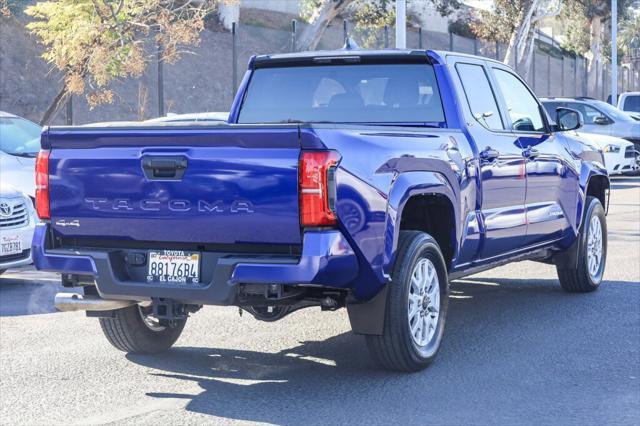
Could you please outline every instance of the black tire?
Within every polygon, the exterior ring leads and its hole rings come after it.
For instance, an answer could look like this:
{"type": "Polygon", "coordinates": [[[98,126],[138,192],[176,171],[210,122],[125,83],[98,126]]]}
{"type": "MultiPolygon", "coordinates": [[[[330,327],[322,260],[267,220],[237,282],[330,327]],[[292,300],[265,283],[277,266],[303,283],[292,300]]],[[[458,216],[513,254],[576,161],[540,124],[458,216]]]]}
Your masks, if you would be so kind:
{"type": "Polygon", "coordinates": [[[139,305],[134,305],[129,307],[116,310],[113,318],[99,318],[100,324],[103,332],[109,342],[116,348],[127,353],[146,354],[153,354],[162,352],[168,350],[177,340],[181,334],[187,319],[174,321],[171,325],[160,325],[153,327],[147,324],[143,318],[139,305]]]}
{"type": "Polygon", "coordinates": [[[560,283],[563,289],[568,292],[579,293],[590,292],[596,290],[602,282],[606,263],[607,247],[607,229],[605,213],[602,205],[598,199],[589,195],[586,200],[585,212],[577,240],[568,250],[573,250],[572,257],[573,261],[568,261],[556,265],[558,275],[560,283]],[[596,218],[600,221],[602,245],[601,258],[596,274],[589,273],[588,254],[589,249],[588,242],[591,221],[596,218]]]}
{"type": "Polygon", "coordinates": [[[392,281],[388,290],[383,331],[383,335],[366,335],[367,345],[375,361],[385,369],[398,371],[411,372],[423,370],[433,361],[439,349],[443,335],[448,305],[448,279],[446,265],[437,242],[428,234],[417,231],[401,231],[399,239],[397,255],[392,275],[392,281]],[[435,331],[429,342],[424,346],[420,346],[415,342],[410,329],[409,310],[409,293],[411,289],[411,280],[414,269],[420,260],[426,258],[432,263],[436,270],[439,284],[439,309],[435,331]]]}

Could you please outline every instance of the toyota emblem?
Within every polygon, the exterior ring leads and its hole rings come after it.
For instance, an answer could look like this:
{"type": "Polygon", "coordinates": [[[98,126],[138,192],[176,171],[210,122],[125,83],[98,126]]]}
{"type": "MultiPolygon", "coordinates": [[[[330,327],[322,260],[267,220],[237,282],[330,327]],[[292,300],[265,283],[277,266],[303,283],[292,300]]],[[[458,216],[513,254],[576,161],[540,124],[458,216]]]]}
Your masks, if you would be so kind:
{"type": "Polygon", "coordinates": [[[0,203],[0,216],[6,217],[11,216],[11,215],[13,212],[13,206],[5,202],[1,202],[3,203],[0,203]]]}

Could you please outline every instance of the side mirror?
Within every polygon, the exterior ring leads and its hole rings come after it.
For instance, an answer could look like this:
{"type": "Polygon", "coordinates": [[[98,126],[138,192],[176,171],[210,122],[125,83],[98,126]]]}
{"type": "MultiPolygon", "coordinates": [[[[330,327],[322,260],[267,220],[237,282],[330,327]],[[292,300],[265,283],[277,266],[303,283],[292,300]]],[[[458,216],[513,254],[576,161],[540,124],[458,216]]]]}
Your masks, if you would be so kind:
{"type": "Polygon", "coordinates": [[[584,122],[582,116],[580,112],[569,108],[559,107],[556,110],[556,115],[557,131],[567,131],[574,130],[578,129],[582,127],[584,122]]]}
{"type": "Polygon", "coordinates": [[[606,125],[610,122],[608,118],[602,115],[598,116],[597,116],[593,119],[593,123],[599,125],[606,125]]]}

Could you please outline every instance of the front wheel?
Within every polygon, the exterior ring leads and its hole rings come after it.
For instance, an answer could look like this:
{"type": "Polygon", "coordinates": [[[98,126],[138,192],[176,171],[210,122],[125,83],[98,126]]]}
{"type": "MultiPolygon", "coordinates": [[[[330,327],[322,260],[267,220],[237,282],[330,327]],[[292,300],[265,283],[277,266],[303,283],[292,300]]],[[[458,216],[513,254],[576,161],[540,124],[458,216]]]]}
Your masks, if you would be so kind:
{"type": "Polygon", "coordinates": [[[568,292],[590,292],[596,290],[602,281],[606,262],[607,246],[607,229],[604,208],[597,198],[589,196],[586,200],[586,209],[577,240],[568,250],[575,250],[573,258],[576,260],[570,264],[560,264],[556,266],[560,283],[563,289],[568,292]]]}
{"type": "Polygon", "coordinates": [[[401,231],[398,246],[397,256],[388,293],[383,335],[366,335],[367,344],[374,359],[383,367],[390,370],[412,372],[424,369],[433,361],[439,349],[443,335],[448,304],[448,281],[446,265],[437,242],[428,234],[416,231],[401,231]]]}
{"type": "Polygon", "coordinates": [[[112,318],[99,318],[100,325],[108,341],[116,348],[127,353],[150,354],[160,353],[170,348],[177,340],[181,334],[187,319],[177,320],[169,322],[161,322],[149,315],[150,308],[146,308],[139,305],[133,305],[128,307],[116,310],[112,318]]]}

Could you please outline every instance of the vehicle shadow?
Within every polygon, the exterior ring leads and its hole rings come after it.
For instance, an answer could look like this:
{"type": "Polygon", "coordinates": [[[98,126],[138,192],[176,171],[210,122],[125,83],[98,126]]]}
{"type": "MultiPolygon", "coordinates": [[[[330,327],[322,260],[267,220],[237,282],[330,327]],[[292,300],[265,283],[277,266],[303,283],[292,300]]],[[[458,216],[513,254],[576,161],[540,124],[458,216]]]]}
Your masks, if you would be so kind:
{"type": "MultiPolygon", "coordinates": [[[[573,356],[588,356],[588,365],[602,363],[615,368],[617,361],[591,348],[600,346],[628,348],[633,330],[621,338],[610,332],[607,324],[598,319],[604,312],[622,315],[620,310],[629,309],[640,299],[640,284],[627,282],[607,282],[599,292],[578,295],[564,293],[556,280],[470,278],[453,282],[450,299],[450,309],[443,346],[437,360],[424,372],[409,374],[380,371],[371,360],[363,337],[347,332],[319,341],[306,341],[276,353],[268,353],[239,349],[177,347],[160,356],[126,355],[130,361],[154,369],[149,374],[198,384],[202,392],[195,394],[151,392],[145,395],[160,399],[185,399],[187,411],[234,420],[264,422],[281,425],[314,424],[390,424],[533,423],[558,419],[545,410],[529,411],[534,403],[539,407],[560,406],[581,398],[588,406],[590,401],[602,403],[601,398],[590,391],[588,375],[573,373],[577,369],[582,372],[585,367],[575,363],[573,356]],[[571,384],[564,383],[558,377],[571,375],[571,384]],[[518,409],[505,409],[505,404],[522,404],[518,409]],[[633,287],[633,300],[628,300],[629,286],[633,287]]],[[[583,419],[589,423],[611,420],[616,413],[607,411],[594,415],[593,410],[585,410],[583,419]]],[[[597,392],[611,398],[623,391],[617,382],[605,380],[601,385],[612,394],[597,392]]],[[[574,413],[572,418],[579,423],[582,413],[574,413]]]]}

